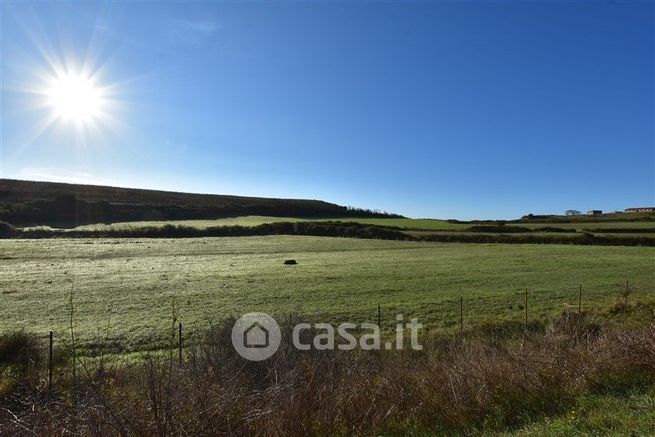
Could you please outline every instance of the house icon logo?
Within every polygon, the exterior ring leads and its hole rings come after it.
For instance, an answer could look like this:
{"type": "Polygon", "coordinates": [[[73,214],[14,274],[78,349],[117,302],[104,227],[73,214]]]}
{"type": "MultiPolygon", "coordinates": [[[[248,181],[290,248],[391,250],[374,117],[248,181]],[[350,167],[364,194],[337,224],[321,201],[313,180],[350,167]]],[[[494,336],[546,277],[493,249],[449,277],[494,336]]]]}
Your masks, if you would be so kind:
{"type": "Polygon", "coordinates": [[[256,321],[246,329],[243,334],[244,338],[243,343],[246,348],[265,348],[269,346],[270,342],[270,334],[268,330],[257,321],[256,321]]]}
{"type": "Polygon", "coordinates": [[[281,339],[281,335],[279,326],[273,318],[264,313],[248,313],[239,318],[233,326],[231,335],[233,346],[239,355],[251,361],[261,361],[266,359],[273,355],[279,347],[281,339]]]}

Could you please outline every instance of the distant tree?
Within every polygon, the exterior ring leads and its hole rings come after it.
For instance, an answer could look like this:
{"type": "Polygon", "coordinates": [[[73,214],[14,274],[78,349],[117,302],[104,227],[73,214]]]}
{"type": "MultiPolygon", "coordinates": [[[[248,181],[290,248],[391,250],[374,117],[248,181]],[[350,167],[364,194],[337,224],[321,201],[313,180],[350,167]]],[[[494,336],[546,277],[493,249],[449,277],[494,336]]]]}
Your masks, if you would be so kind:
{"type": "Polygon", "coordinates": [[[581,213],[580,211],[571,209],[572,210],[568,210],[564,213],[568,216],[572,216],[581,215],[581,213]]]}

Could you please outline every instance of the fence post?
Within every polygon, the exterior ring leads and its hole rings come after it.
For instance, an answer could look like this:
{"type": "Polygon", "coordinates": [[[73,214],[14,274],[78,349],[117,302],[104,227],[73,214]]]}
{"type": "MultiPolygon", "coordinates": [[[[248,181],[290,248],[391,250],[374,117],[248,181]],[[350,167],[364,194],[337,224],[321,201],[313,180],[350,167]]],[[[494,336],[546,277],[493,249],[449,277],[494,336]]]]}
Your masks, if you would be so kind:
{"type": "Polygon", "coordinates": [[[579,292],[578,312],[579,317],[581,315],[582,303],[582,284],[580,284],[579,288],[579,292]]]}
{"type": "Polygon", "coordinates": [[[464,317],[464,313],[463,296],[461,296],[460,299],[460,334],[463,334],[464,317]]]}
{"type": "Polygon", "coordinates": [[[524,301],[525,307],[525,330],[527,333],[528,327],[528,288],[526,288],[525,291],[525,297],[524,301]]]}
{"type": "Polygon", "coordinates": [[[624,299],[626,304],[628,303],[629,293],[629,280],[626,279],[624,293],[624,299]]]}
{"type": "Polygon", "coordinates": [[[183,323],[179,322],[179,363],[182,364],[182,353],[183,343],[182,328],[182,324],[183,323]]]}
{"type": "Polygon", "coordinates": [[[53,367],[53,331],[49,331],[49,352],[48,375],[48,391],[50,392],[52,389],[53,367]]]}
{"type": "Polygon", "coordinates": [[[382,326],[381,325],[381,306],[382,305],[378,304],[377,313],[378,323],[378,327],[381,331],[382,326]]]}

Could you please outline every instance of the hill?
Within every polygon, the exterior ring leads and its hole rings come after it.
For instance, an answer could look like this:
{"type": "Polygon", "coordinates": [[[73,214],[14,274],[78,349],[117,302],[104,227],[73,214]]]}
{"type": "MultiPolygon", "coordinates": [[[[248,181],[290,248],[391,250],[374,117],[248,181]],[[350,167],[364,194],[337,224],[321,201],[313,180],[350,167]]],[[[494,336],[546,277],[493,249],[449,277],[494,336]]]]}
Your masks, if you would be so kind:
{"type": "Polygon", "coordinates": [[[0,179],[0,220],[20,225],[33,224],[52,224],[73,226],[89,223],[105,223],[140,220],[177,220],[208,219],[252,215],[264,215],[278,217],[318,218],[323,217],[401,217],[372,210],[351,208],[318,200],[265,198],[207,194],[199,194],[102,186],[0,179]]]}

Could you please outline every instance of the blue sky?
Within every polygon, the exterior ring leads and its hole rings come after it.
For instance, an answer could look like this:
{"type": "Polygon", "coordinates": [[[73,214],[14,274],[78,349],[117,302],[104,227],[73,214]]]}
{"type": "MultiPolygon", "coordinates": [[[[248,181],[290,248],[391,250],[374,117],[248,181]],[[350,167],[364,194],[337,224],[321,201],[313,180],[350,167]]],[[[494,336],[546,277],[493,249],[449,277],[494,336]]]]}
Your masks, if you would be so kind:
{"type": "Polygon", "coordinates": [[[512,218],[527,213],[559,213],[571,208],[612,210],[655,204],[655,2],[365,3],[27,3],[2,2],[2,177],[95,183],[186,191],[279,197],[317,198],[341,204],[383,209],[415,217],[464,218],[512,218]],[[81,129],[58,119],[44,128],[54,109],[42,104],[41,91],[58,66],[69,71],[88,70],[107,94],[106,115],[81,129]]]}

